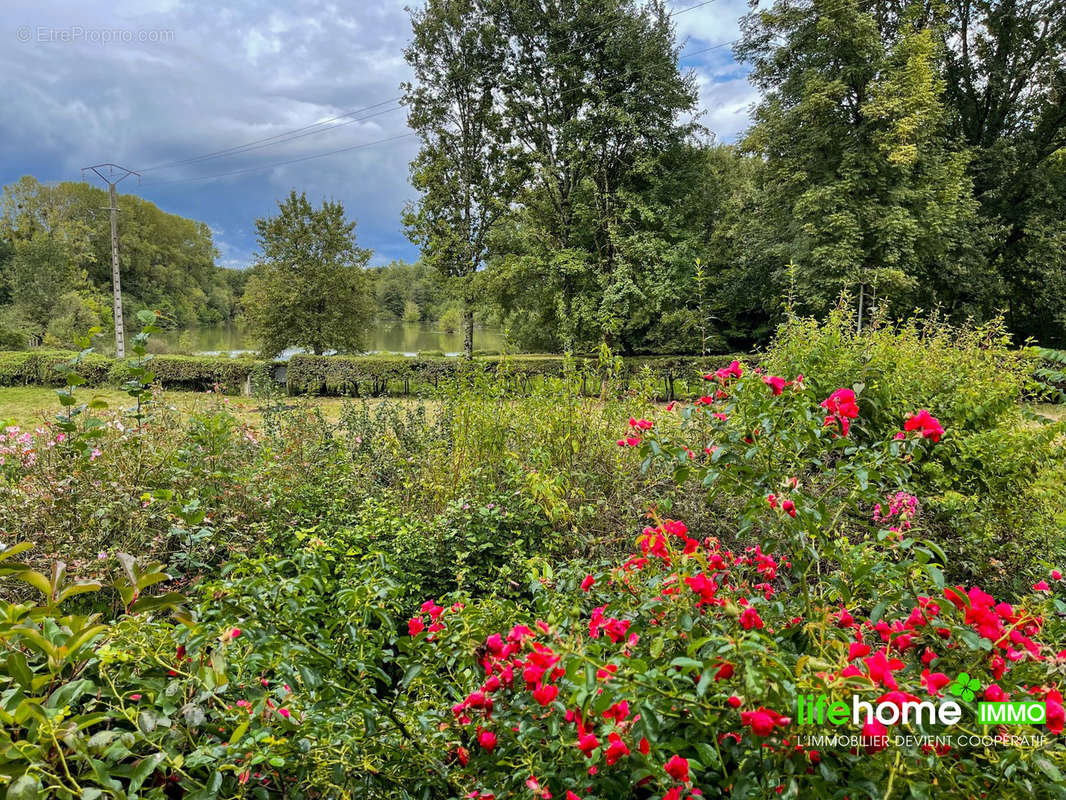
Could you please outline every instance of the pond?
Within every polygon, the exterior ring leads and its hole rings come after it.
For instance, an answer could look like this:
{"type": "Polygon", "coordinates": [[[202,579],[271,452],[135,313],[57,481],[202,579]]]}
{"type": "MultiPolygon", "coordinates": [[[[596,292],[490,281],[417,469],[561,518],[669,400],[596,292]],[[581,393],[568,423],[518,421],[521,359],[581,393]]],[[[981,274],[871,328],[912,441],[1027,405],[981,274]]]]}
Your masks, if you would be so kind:
{"type": "MultiPolygon", "coordinates": [[[[386,352],[414,356],[420,351],[440,351],[448,355],[457,355],[463,351],[463,337],[461,331],[447,332],[430,322],[412,323],[378,321],[374,324],[367,337],[368,351],[373,352],[386,352]]],[[[187,352],[193,354],[225,354],[234,355],[254,351],[256,346],[242,327],[231,325],[200,326],[182,330],[168,330],[153,337],[165,343],[168,352],[187,352]]],[[[474,332],[474,349],[502,351],[504,344],[504,335],[500,329],[477,327],[474,332]]],[[[282,353],[282,358],[287,358],[298,350],[282,353]]]]}

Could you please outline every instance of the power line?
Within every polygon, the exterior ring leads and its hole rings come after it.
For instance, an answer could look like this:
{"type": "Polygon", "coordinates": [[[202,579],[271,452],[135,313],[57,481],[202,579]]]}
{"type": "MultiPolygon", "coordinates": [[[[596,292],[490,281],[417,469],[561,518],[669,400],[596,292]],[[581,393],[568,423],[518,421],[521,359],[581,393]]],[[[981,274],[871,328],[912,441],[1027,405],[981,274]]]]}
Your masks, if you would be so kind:
{"type": "MultiPolygon", "coordinates": [[[[356,150],[375,145],[399,140],[418,135],[414,132],[408,133],[320,153],[217,174],[153,182],[149,182],[143,185],[150,186],[159,186],[238,176],[309,160],[326,157],[356,150]]],[[[735,43],[740,39],[721,43],[679,56],[680,60],[724,47],[735,43]]],[[[575,87],[559,94],[569,93],[586,87],[575,87]]],[[[662,65],[656,64],[634,72],[645,71],[653,67],[661,67],[662,65]]],[[[606,100],[619,96],[626,90],[610,96],[606,100]]]]}
{"type": "Polygon", "coordinates": [[[272,146],[289,142],[312,135],[326,132],[371,119],[378,116],[400,110],[402,106],[397,106],[365,116],[352,119],[325,128],[306,131],[302,133],[297,133],[272,141],[253,145],[251,144],[233,148],[224,152],[188,159],[181,163],[188,165],[234,155],[239,155],[272,146]]]}
{"type": "MultiPolygon", "coordinates": [[[[368,147],[416,136],[413,132],[362,143],[321,153],[245,168],[217,174],[169,180],[146,184],[150,186],[155,186],[185,183],[251,174],[259,171],[315,159],[327,157],[368,147]]],[[[290,136],[286,141],[302,137],[290,135],[323,125],[331,121],[342,119],[355,113],[376,108],[390,102],[394,102],[401,98],[394,98],[369,106],[359,111],[352,112],[299,129],[260,140],[202,156],[173,163],[175,165],[192,163],[235,152],[245,152],[250,149],[260,149],[249,146],[290,136]]],[[[678,56],[678,62],[690,58],[736,44],[744,40],[742,36],[735,39],[722,42],[687,53],[683,53],[678,56]]],[[[673,12],[668,16],[674,16],[715,2],[718,0],[706,0],[702,2],[673,12]]],[[[831,12],[846,8],[851,5],[850,0],[844,0],[840,5],[827,9],[822,10],[831,12]]],[[[641,69],[630,71],[630,75],[654,68],[660,68],[662,64],[653,64],[641,69]]],[[[578,86],[564,91],[559,94],[566,94],[574,91],[587,90],[585,86],[578,86]]],[[[608,96],[605,100],[625,94],[626,89],[608,96]]],[[[380,112],[378,114],[396,111],[398,107],[380,112]]],[[[336,125],[322,130],[329,130],[343,125],[336,125]]],[[[148,169],[161,169],[162,165],[148,169]]],[[[563,53],[570,52],[578,48],[574,48],[563,53]]],[[[323,132],[315,129],[314,133],[323,132]]],[[[610,24],[616,24],[615,20],[610,24]]],[[[350,120],[356,122],[362,120],[350,120]]]]}
{"type": "MultiPolygon", "coordinates": [[[[243,144],[197,156],[175,161],[158,164],[139,170],[143,173],[197,162],[240,152],[250,149],[260,149],[254,145],[271,146],[263,143],[281,143],[273,141],[284,137],[299,138],[304,135],[321,132],[363,120],[357,119],[319,130],[320,126],[366,112],[400,100],[398,96],[315,123],[243,144]],[[310,133],[301,133],[305,131],[310,131],[310,133]]],[[[398,107],[373,114],[362,119],[368,119],[377,115],[397,110],[398,107]]]]}
{"type": "Polygon", "coordinates": [[[710,4],[718,0],[703,0],[705,1],[690,6],[684,7],[675,11],[667,16],[677,16],[710,4]]]}
{"type": "Polygon", "coordinates": [[[213,175],[169,180],[143,184],[149,186],[158,186],[207,180],[253,173],[258,171],[330,156],[380,144],[415,136],[414,132],[398,135],[321,153],[261,165],[213,175]]]}
{"type": "MultiPolygon", "coordinates": [[[[322,126],[363,113],[400,100],[403,96],[398,96],[361,108],[346,112],[337,116],[298,128],[231,147],[184,159],[152,165],[141,169],[142,173],[177,167],[281,144],[291,140],[321,133],[383,114],[399,110],[402,106],[385,110],[361,119],[352,119],[337,125],[326,127],[322,126]]],[[[676,10],[666,16],[672,17],[677,16],[711,4],[719,0],[703,0],[702,2],[676,10]]],[[[584,31],[590,33],[617,26],[625,20],[614,19],[584,31]]],[[[559,55],[567,55],[582,49],[585,45],[578,44],[559,55]]]]}

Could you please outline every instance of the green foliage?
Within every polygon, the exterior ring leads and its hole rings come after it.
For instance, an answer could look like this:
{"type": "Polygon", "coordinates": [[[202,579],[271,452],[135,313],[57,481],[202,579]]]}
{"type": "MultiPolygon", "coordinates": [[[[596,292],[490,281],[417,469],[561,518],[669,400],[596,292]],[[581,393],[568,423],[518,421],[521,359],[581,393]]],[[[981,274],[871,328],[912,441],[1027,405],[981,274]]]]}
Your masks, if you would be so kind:
{"type": "Polygon", "coordinates": [[[784,323],[762,361],[767,369],[778,373],[803,372],[825,393],[836,387],[861,383],[866,409],[862,426],[878,437],[899,428],[895,410],[905,397],[915,406],[928,408],[953,429],[969,431],[985,430],[1020,418],[1019,402],[1034,388],[1032,376],[1038,362],[1030,350],[1014,348],[1001,320],[981,325],[953,325],[933,318],[893,324],[879,321],[858,334],[853,312],[838,307],[824,322],[795,318],[784,323]]]}
{"type": "Polygon", "coordinates": [[[509,131],[509,121],[500,113],[501,87],[508,37],[494,21],[494,7],[478,0],[432,0],[422,9],[410,11],[414,39],[403,52],[416,80],[404,84],[404,102],[409,108],[408,124],[420,135],[421,149],[411,165],[411,183],[420,194],[417,202],[404,210],[404,223],[412,240],[422,247],[423,261],[440,274],[462,307],[466,356],[472,357],[474,285],[472,278],[484,263],[494,226],[508,211],[522,180],[520,150],[509,131]]]}
{"type": "Polygon", "coordinates": [[[1019,339],[1035,338],[1046,346],[1066,347],[1066,271],[1061,257],[1066,245],[1066,118],[1062,113],[1063,55],[1066,51],[1066,8],[1052,0],[1024,3],[973,3],[952,0],[939,11],[935,31],[941,47],[946,99],[954,111],[950,131],[972,150],[971,173],[982,216],[992,234],[985,253],[990,263],[997,266],[998,278],[996,308],[1007,308],[1009,326],[1019,339]]]}
{"type": "Polygon", "coordinates": [[[152,333],[157,333],[161,330],[155,324],[157,314],[147,311],[140,311],[137,316],[143,328],[131,341],[131,350],[133,355],[125,360],[126,381],[121,385],[123,389],[135,402],[135,406],[127,411],[136,421],[138,429],[142,427],[147,418],[144,408],[146,404],[151,402],[153,395],[152,390],[155,374],[149,368],[154,357],[147,354],[147,346],[152,333]]]}
{"type": "Polygon", "coordinates": [[[1045,348],[1039,348],[1037,352],[1042,360],[1041,365],[1034,372],[1036,379],[1042,384],[1047,395],[1057,403],[1066,403],[1066,351],[1062,351],[1045,348]]]}
{"type": "Polygon", "coordinates": [[[0,350],[23,350],[28,343],[28,339],[26,335],[20,331],[7,328],[0,328],[0,350]]]}
{"type": "Polygon", "coordinates": [[[745,20],[746,39],[739,52],[754,63],[753,81],[765,93],[744,147],[767,160],[760,196],[768,212],[752,225],[761,231],[759,249],[765,262],[759,280],[774,287],[768,300],[775,302],[785,287],[785,264],[796,264],[796,294],[801,308],[820,314],[830,309],[842,290],[863,294],[869,308],[871,294],[900,314],[931,295],[954,309],[978,311],[988,307],[980,293],[990,283],[976,252],[978,221],[967,169],[968,155],[945,138],[948,115],[942,101],[943,85],[937,69],[933,32],[910,10],[903,13],[892,31],[879,28],[875,11],[858,3],[816,2],[813,8],[785,2],[745,20]]]}
{"type": "MultiPolygon", "coordinates": [[[[243,358],[196,356],[167,356],[154,356],[152,363],[155,383],[165,388],[195,391],[219,391],[239,394],[257,364],[271,364],[243,358]]],[[[73,356],[71,352],[37,349],[29,351],[0,351],[0,386],[39,385],[54,386],[64,385],[64,375],[59,367],[73,356]]],[[[85,386],[123,385],[127,376],[127,368],[123,362],[94,353],[87,353],[77,367],[85,386]]]]}
{"type": "MultiPolygon", "coordinates": [[[[0,308],[14,309],[23,317],[23,335],[44,337],[63,347],[72,347],[74,335],[93,325],[102,325],[106,332],[110,327],[111,264],[109,218],[98,210],[109,205],[107,191],[82,182],[66,182],[47,186],[28,176],[4,187],[0,205],[0,240],[11,242],[14,258],[0,258],[0,308]]],[[[158,309],[166,319],[181,325],[221,322],[233,318],[245,278],[243,272],[215,267],[216,254],[208,225],[163,212],[154,205],[135,196],[120,194],[117,200],[122,211],[119,228],[123,288],[127,309],[158,309]]]]}
{"type": "MultiPolygon", "coordinates": [[[[616,171],[607,165],[604,191],[584,169],[596,162],[596,143],[610,138],[610,125],[630,110],[596,117],[595,103],[613,96],[578,68],[583,59],[600,58],[605,75],[629,76],[593,38],[569,37],[554,59],[553,34],[581,24],[582,14],[611,16],[618,4],[591,10],[576,2],[565,24],[540,21],[536,11],[510,11],[501,25],[519,32],[530,49],[506,88],[520,114],[519,130],[540,170],[494,234],[488,268],[478,279],[478,292],[503,319],[511,339],[526,349],[584,349],[604,339],[620,352],[699,352],[708,314],[689,281],[697,258],[706,265],[716,351],[764,345],[782,317],[782,297],[791,290],[793,308],[824,315],[846,289],[863,318],[886,306],[894,316],[939,306],[953,321],[988,320],[1003,312],[1012,334],[1058,348],[1066,339],[1066,279],[1061,255],[1066,246],[1066,119],[1061,112],[1062,61],[1066,40],[1063,10],[1048,0],[1024,4],[948,2],[931,10],[919,3],[782,0],[745,16],[739,54],[750,61],[761,99],[740,148],[654,136],[616,171]],[[592,94],[590,118],[573,125],[567,114],[592,94]]],[[[627,66],[655,59],[656,34],[646,32],[644,52],[629,55],[627,66]]],[[[647,83],[674,76],[648,67],[647,83]]],[[[640,129],[641,118],[633,115],[630,130],[640,129]]]]}
{"type": "MultiPolygon", "coordinates": [[[[440,379],[433,403],[351,401],[333,423],[315,409],[273,407],[262,430],[242,426],[223,406],[183,418],[158,403],[150,424],[131,428],[93,408],[32,433],[7,428],[0,435],[0,528],[17,546],[0,552],[0,769],[9,792],[52,796],[458,797],[473,791],[525,791],[530,776],[557,795],[590,786],[607,798],[670,790],[663,764],[674,753],[688,760],[691,783],[707,796],[822,795],[834,787],[938,786],[938,796],[969,798],[981,787],[1025,786],[1033,797],[1056,796],[1038,779],[1064,767],[1061,741],[1051,736],[1041,751],[964,743],[951,757],[925,754],[916,743],[863,753],[778,746],[795,719],[763,731],[747,716],[763,707],[793,717],[800,693],[878,700],[888,688],[849,647],[890,641],[898,690],[926,698],[931,673],[972,676],[1019,696],[1026,686],[1044,687],[1051,729],[1061,717],[1053,658],[990,658],[1015,648],[1062,648],[1061,581],[1049,569],[1063,562],[1063,428],[1022,419],[1016,403],[1029,384],[1032,354],[1009,350],[999,328],[869,327],[859,336],[843,312],[824,325],[797,320],[787,325],[763,360],[770,373],[704,360],[696,402],[656,406],[653,372],[603,350],[584,368],[568,358],[532,382],[510,361],[441,360],[461,369],[440,379]],[[511,681],[489,689],[484,665],[517,626],[511,681]],[[853,383],[858,408],[849,430],[821,403],[828,394],[853,383]],[[940,414],[943,433],[897,432],[917,402],[940,414]],[[990,564],[991,539],[1007,531],[1023,558],[990,564]],[[971,578],[995,593],[955,597],[950,583],[971,578]],[[576,716],[599,740],[587,756],[577,748],[576,716]],[[534,652],[556,659],[544,673],[525,673],[534,652]],[[990,636],[979,606],[1012,631],[990,636]],[[469,700],[476,690],[492,697],[492,716],[469,700]],[[542,702],[530,690],[548,682],[559,696],[542,702]],[[605,758],[612,733],[629,753],[605,758]],[[633,531],[651,516],[632,556],[633,531]],[[497,737],[491,751],[478,742],[485,730],[497,737]]],[[[62,369],[70,398],[80,398],[81,353],[62,369]]],[[[693,373],[693,360],[673,357],[657,367],[693,373]]]]}
{"type": "Polygon", "coordinates": [[[356,245],[355,223],[346,221],[343,208],[339,203],[325,201],[319,209],[314,209],[304,195],[293,191],[285,201],[280,202],[277,216],[256,220],[261,259],[253,269],[243,301],[245,316],[263,354],[274,357],[290,347],[300,347],[318,355],[328,350],[357,351],[362,349],[367,327],[373,314],[372,284],[364,267],[373,253],[356,245]]]}
{"type": "Polygon", "coordinates": [[[92,351],[90,344],[91,339],[96,330],[91,328],[89,332],[77,343],[84,348],[67,362],[57,365],[56,370],[64,379],[65,387],[56,391],[57,398],[63,411],[55,417],[56,428],[62,432],[62,441],[58,435],[55,442],[63,444],[69,449],[83,457],[94,457],[95,451],[91,443],[103,434],[103,424],[101,420],[87,413],[82,426],[77,425],[76,418],[90,410],[98,410],[106,408],[107,404],[97,396],[85,403],[78,404],[75,395],[76,389],[87,381],[81,374],[81,367],[92,351]]]}
{"type": "Polygon", "coordinates": [[[402,321],[406,323],[416,323],[420,321],[422,317],[422,313],[417,303],[411,300],[405,302],[402,318],[402,321]]]}
{"type": "Polygon", "coordinates": [[[935,449],[914,480],[933,518],[931,524],[942,546],[949,552],[957,579],[978,577],[994,586],[1020,587],[1032,576],[1031,553],[1043,552],[1052,560],[1066,555],[1061,532],[1066,521],[1066,452],[1060,424],[1041,424],[1025,415],[1020,401],[1036,393],[1034,374],[1040,360],[1032,349],[1013,349],[1000,321],[980,326],[954,326],[932,322],[876,325],[857,334],[852,314],[838,310],[824,323],[796,319],[784,324],[762,363],[775,374],[804,373],[819,392],[827,394],[837,386],[856,387],[862,411],[854,436],[882,438],[900,429],[898,410],[904,403],[930,410],[951,432],[943,446],[935,449]]]}
{"type": "Polygon", "coordinates": [[[376,304],[380,318],[403,320],[405,310],[410,302],[416,304],[420,313],[419,320],[436,320],[443,311],[444,292],[436,272],[420,261],[412,264],[396,260],[384,266],[368,268],[375,282],[376,304]]]}
{"type": "Polygon", "coordinates": [[[74,346],[81,332],[93,328],[99,331],[109,330],[113,327],[111,306],[102,295],[71,291],[58,298],[51,310],[44,341],[46,346],[61,348],[74,346]]]}
{"type": "Polygon", "coordinates": [[[442,330],[448,333],[452,333],[460,329],[463,322],[462,310],[454,306],[448,306],[439,319],[439,325],[442,330]]]}
{"type": "MultiPolygon", "coordinates": [[[[414,358],[400,356],[351,358],[335,356],[323,357],[296,355],[289,360],[286,380],[291,394],[334,394],[364,396],[417,393],[438,388],[443,380],[471,373],[500,373],[516,388],[529,387],[534,380],[548,376],[564,377],[569,361],[563,356],[499,356],[479,351],[480,358],[472,365],[426,352],[414,358]]],[[[622,360],[624,375],[635,380],[646,369],[659,383],[655,395],[666,400],[696,392],[702,372],[729,363],[734,355],[704,358],[680,356],[674,357],[633,357],[622,360]]],[[[599,368],[595,359],[586,358],[577,360],[580,393],[601,392],[599,368]]]]}
{"type": "MultiPolygon", "coordinates": [[[[821,394],[810,380],[782,380],[738,366],[714,379],[714,396],[680,410],[680,427],[668,414],[630,424],[643,465],[735,501],[724,521],[733,542],[693,534],[684,523],[653,514],[630,558],[590,568],[581,563],[559,571],[546,561],[531,572],[532,604],[517,606],[492,598],[446,597],[422,607],[410,624],[412,654],[429,670],[445,665],[456,683],[430,720],[437,750],[453,752],[452,778],[475,798],[491,792],[587,792],[612,797],[660,796],[665,797],[821,797],[844,791],[899,798],[936,785],[936,797],[968,798],[988,789],[1055,798],[1066,753],[1057,735],[1037,749],[1003,748],[970,733],[975,705],[964,705],[962,726],[950,728],[936,723],[799,727],[800,696],[825,694],[850,706],[853,695],[870,703],[933,699],[961,672],[1021,698],[1030,686],[1057,687],[1056,667],[1047,659],[1018,654],[1013,665],[1005,658],[1012,644],[1034,654],[1057,648],[1063,634],[1061,573],[997,606],[994,595],[951,586],[943,571],[952,564],[926,529],[919,499],[907,493],[925,462],[955,434],[950,428],[939,443],[933,433],[855,439],[838,421],[825,425],[821,394]],[[803,736],[831,734],[865,738],[857,747],[810,744],[803,736]],[[919,736],[955,735],[950,752],[923,748],[919,736]]],[[[1046,702],[1049,731],[1061,735],[1064,715],[1059,688],[1036,691],[1046,702]]],[[[1043,728],[1012,727],[1016,735],[1044,735],[1043,728]]],[[[910,404],[895,411],[901,423],[910,404]]]]}

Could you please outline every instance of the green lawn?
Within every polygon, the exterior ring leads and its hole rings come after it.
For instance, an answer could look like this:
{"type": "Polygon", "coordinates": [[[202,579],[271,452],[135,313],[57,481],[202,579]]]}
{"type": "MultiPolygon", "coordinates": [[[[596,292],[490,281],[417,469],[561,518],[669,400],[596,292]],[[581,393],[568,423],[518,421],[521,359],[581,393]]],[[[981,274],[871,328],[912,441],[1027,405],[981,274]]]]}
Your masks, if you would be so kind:
{"type": "MultiPolygon", "coordinates": [[[[26,387],[0,387],[0,421],[12,421],[22,427],[31,427],[52,419],[61,409],[54,388],[30,386],[26,387]]],[[[229,396],[197,392],[169,391],[156,393],[155,401],[188,413],[192,413],[221,407],[228,410],[241,420],[255,424],[261,420],[260,399],[246,396],[229,396]]],[[[99,396],[113,411],[131,406],[131,398],[121,390],[109,388],[77,390],[82,403],[99,396]]],[[[337,419],[345,398],[325,397],[321,398],[287,398],[288,405],[308,404],[322,408],[328,418],[337,419]]]]}
{"type": "MultiPolygon", "coordinates": [[[[22,427],[30,427],[52,419],[61,410],[54,388],[31,386],[27,387],[0,387],[0,422],[12,421],[22,427]]],[[[223,407],[243,421],[256,424],[261,420],[260,400],[254,397],[217,395],[210,393],[178,391],[158,392],[155,400],[186,413],[191,413],[223,407]]],[[[337,420],[345,399],[336,397],[300,398],[286,398],[288,406],[309,405],[319,407],[328,418],[337,420]]],[[[120,390],[109,388],[78,390],[83,402],[97,396],[107,402],[110,409],[117,410],[128,407],[131,403],[130,397],[120,390]]],[[[1034,404],[1031,408],[1037,413],[1057,420],[1066,418],[1066,405],[1034,404]]],[[[414,398],[389,398],[394,402],[415,402],[414,398]]]]}

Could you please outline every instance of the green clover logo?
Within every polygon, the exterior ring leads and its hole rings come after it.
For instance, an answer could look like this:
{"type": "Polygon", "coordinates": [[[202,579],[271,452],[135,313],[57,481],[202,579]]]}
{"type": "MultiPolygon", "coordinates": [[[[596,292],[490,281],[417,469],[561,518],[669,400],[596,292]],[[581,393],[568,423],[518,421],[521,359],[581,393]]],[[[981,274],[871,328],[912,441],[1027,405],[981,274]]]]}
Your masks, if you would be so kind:
{"type": "Polygon", "coordinates": [[[975,678],[971,678],[966,672],[962,672],[949,687],[949,693],[958,697],[967,702],[973,701],[975,697],[975,693],[980,690],[980,682],[975,678]]]}

